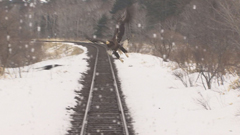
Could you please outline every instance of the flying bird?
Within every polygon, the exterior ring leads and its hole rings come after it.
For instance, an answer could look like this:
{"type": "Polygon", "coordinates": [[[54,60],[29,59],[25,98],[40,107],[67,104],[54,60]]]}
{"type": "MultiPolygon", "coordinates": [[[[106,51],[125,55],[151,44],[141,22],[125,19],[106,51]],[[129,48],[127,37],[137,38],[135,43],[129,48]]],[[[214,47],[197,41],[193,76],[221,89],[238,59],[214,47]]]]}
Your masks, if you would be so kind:
{"type": "Polygon", "coordinates": [[[128,58],[127,50],[124,48],[122,43],[121,42],[123,36],[125,31],[125,24],[130,22],[132,15],[131,17],[131,13],[130,8],[127,8],[123,15],[119,18],[117,23],[116,26],[112,39],[106,40],[99,39],[95,38],[91,38],[86,35],[86,39],[94,43],[102,43],[108,46],[106,47],[114,52],[112,53],[118,58],[122,63],[123,61],[120,57],[117,51],[123,52],[128,58]]]}

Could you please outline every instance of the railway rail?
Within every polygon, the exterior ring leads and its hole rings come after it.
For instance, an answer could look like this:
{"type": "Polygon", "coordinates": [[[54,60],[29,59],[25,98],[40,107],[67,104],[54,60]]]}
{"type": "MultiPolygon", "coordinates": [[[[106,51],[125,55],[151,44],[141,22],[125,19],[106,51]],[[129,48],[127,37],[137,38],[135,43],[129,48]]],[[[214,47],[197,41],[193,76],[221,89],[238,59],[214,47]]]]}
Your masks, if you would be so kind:
{"type": "Polygon", "coordinates": [[[80,96],[75,97],[78,101],[78,103],[73,109],[75,113],[72,116],[72,122],[71,120],[72,128],[68,131],[68,135],[133,135],[134,133],[132,125],[132,121],[126,105],[124,101],[123,96],[121,92],[120,83],[117,78],[115,73],[116,71],[115,65],[111,63],[113,63],[113,59],[107,54],[106,49],[103,45],[97,45],[85,43],[80,43],[88,48],[88,54],[90,57],[89,61],[90,67],[89,71],[85,75],[84,81],[80,82],[85,86],[81,91],[76,90],[75,92],[80,96]]]}

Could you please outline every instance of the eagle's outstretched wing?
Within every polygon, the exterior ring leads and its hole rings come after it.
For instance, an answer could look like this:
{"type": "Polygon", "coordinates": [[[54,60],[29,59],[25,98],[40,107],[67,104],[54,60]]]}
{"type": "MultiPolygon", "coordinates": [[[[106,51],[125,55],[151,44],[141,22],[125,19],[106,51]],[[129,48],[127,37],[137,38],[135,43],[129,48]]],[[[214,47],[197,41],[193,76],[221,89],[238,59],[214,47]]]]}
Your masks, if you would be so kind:
{"type": "Polygon", "coordinates": [[[94,43],[101,43],[106,44],[106,41],[100,39],[94,38],[90,38],[89,36],[85,35],[85,38],[90,41],[94,43]]]}
{"type": "Polygon", "coordinates": [[[122,17],[121,17],[116,25],[116,26],[113,38],[111,39],[115,42],[120,43],[120,41],[121,41],[125,31],[125,26],[124,28],[125,23],[128,23],[129,22],[131,17],[130,11],[131,10],[127,8],[122,17]]]}

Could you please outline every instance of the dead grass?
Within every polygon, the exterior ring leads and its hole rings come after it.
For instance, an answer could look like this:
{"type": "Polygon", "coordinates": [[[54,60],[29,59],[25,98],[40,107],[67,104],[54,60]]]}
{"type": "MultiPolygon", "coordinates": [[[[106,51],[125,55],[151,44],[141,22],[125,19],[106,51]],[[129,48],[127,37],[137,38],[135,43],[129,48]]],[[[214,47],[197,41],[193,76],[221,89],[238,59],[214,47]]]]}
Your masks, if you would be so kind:
{"type": "Polygon", "coordinates": [[[76,42],[90,42],[88,40],[84,39],[77,39],[79,40],[73,39],[68,39],[54,38],[44,38],[46,39],[42,38],[44,39],[37,39],[40,41],[52,41],[52,42],[56,41],[60,42],[58,41],[63,41],[76,42]]]}
{"type": "Polygon", "coordinates": [[[45,59],[53,59],[69,56],[78,55],[83,53],[84,51],[82,49],[75,46],[71,46],[65,43],[59,43],[55,42],[51,43],[52,42],[47,42],[45,43],[44,43],[42,48],[45,53],[46,57],[45,59]]]}
{"type": "Polygon", "coordinates": [[[240,88],[240,81],[239,76],[237,79],[232,82],[229,86],[228,91],[230,91],[232,89],[236,89],[240,88]]]}

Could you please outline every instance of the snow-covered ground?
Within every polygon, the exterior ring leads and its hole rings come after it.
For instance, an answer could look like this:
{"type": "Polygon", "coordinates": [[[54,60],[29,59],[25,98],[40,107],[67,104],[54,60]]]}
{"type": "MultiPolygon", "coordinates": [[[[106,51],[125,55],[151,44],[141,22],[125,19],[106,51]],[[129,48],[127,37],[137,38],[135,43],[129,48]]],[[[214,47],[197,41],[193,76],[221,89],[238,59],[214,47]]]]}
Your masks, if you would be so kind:
{"type": "MultiPolygon", "coordinates": [[[[126,101],[133,117],[136,134],[143,135],[239,135],[240,133],[240,91],[234,90],[228,91],[228,83],[224,86],[218,87],[217,85],[211,90],[205,90],[198,82],[195,87],[185,88],[181,82],[172,75],[172,71],[169,63],[165,63],[159,58],[153,56],[131,53],[129,58],[125,58],[124,64],[117,60],[115,62],[119,71],[119,75],[122,82],[122,90],[126,97],[126,101]],[[210,110],[206,110],[203,105],[204,105],[210,110]]],[[[15,78],[18,74],[18,69],[12,70],[12,76],[7,75],[5,79],[0,79],[0,134],[7,135],[64,135],[70,126],[70,114],[73,113],[65,108],[76,104],[74,90],[80,90],[83,86],[77,82],[85,71],[88,69],[86,59],[88,59],[86,53],[86,48],[81,47],[85,52],[79,55],[66,57],[59,59],[44,61],[24,68],[22,74],[22,78],[15,78]],[[34,69],[50,64],[57,64],[64,65],[48,70],[34,69]]],[[[227,78],[231,82],[232,77],[227,78]]]]}
{"type": "MultiPolygon", "coordinates": [[[[197,82],[196,87],[187,88],[174,76],[169,64],[171,63],[165,63],[159,58],[152,56],[132,53],[129,58],[125,58],[125,62],[123,63],[116,61],[117,67],[122,85],[123,92],[126,97],[126,101],[133,117],[135,130],[138,135],[240,135],[240,90],[232,90],[228,91],[228,83],[224,86],[218,87],[217,85],[211,90],[206,90],[197,82]],[[203,106],[205,105],[208,110],[203,106]]],[[[226,77],[225,79],[231,82],[232,77],[226,77]]]]}
{"type": "Polygon", "coordinates": [[[76,96],[73,90],[81,90],[82,85],[77,82],[82,77],[82,73],[86,72],[88,63],[86,61],[87,57],[86,53],[87,51],[85,47],[81,47],[85,52],[79,55],[70,56],[59,59],[44,61],[21,69],[22,73],[22,78],[19,78],[18,69],[10,70],[11,76],[7,75],[7,78],[3,79],[4,78],[0,79],[0,134],[3,135],[62,135],[66,134],[67,129],[71,126],[70,121],[70,115],[72,112],[65,109],[69,106],[73,106],[77,103],[74,98],[76,96]],[[36,68],[53,64],[58,64],[63,65],[50,70],[46,70],[34,69],[36,68]]]}

